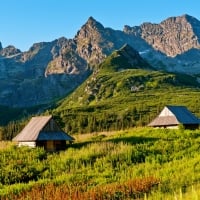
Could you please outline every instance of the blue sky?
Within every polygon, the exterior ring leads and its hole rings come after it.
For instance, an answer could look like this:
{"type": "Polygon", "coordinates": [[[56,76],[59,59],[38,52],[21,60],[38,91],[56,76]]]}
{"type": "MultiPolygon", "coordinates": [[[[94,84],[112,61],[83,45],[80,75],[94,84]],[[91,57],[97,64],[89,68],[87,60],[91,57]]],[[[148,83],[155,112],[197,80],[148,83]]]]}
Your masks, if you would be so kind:
{"type": "Polygon", "coordinates": [[[73,38],[77,32],[90,16],[92,16],[106,27],[110,27],[118,30],[122,30],[124,25],[134,26],[139,25],[145,22],[159,23],[169,17],[174,16],[179,16],[184,14],[188,14],[200,20],[200,0],[124,0],[0,0],[0,40],[3,46],[13,45],[23,51],[28,50],[34,43],[43,41],[48,42],[63,36],[67,38],[73,38]]]}

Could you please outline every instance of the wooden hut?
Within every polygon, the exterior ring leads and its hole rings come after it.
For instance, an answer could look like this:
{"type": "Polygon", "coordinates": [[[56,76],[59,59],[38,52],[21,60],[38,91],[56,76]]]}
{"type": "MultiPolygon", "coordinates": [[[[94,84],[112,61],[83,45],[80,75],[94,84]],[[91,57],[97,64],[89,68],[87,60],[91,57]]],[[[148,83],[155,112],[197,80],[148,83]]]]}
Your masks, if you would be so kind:
{"type": "Polygon", "coordinates": [[[190,112],[185,106],[165,106],[163,110],[161,112],[148,126],[155,127],[174,128],[179,128],[177,127],[181,124],[187,129],[195,129],[199,127],[200,121],[197,117],[190,112]]]}
{"type": "Polygon", "coordinates": [[[48,151],[55,151],[62,150],[66,148],[66,143],[74,140],[74,138],[68,135],[64,132],[61,129],[55,121],[52,116],[41,116],[37,117],[33,117],[30,121],[24,128],[17,136],[13,138],[13,141],[16,141],[18,144],[18,146],[24,146],[37,147],[35,146],[43,147],[48,151]]]}

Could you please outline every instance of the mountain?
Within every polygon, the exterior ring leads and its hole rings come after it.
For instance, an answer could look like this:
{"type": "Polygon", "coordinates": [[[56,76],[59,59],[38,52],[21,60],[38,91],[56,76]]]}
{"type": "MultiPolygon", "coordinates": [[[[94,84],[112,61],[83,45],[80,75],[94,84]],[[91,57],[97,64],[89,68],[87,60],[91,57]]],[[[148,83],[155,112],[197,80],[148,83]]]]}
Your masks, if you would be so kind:
{"type": "Polygon", "coordinates": [[[123,47],[118,50],[116,50],[101,63],[97,69],[105,72],[119,72],[128,69],[152,69],[153,67],[149,65],[149,63],[144,60],[135,49],[133,49],[130,45],[126,44],[123,47]]]}
{"type": "Polygon", "coordinates": [[[130,93],[129,92],[135,88],[142,89],[144,89],[143,80],[144,82],[143,75],[139,83],[138,80],[134,80],[133,76],[143,69],[145,70],[145,73],[151,73],[153,67],[142,58],[137,51],[127,44],[118,50],[114,51],[111,55],[107,56],[105,60],[100,64],[96,68],[87,80],[76,90],[72,94],[69,98],[66,98],[65,105],[69,104],[72,105],[87,105],[95,101],[97,102],[102,100],[108,98],[119,96],[126,92],[130,93]]]}
{"type": "Polygon", "coordinates": [[[200,46],[199,42],[200,40],[200,21],[193,17],[186,14],[178,17],[171,17],[161,22],[160,24],[144,23],[140,26],[135,27],[125,26],[123,31],[129,35],[140,37],[145,40],[153,49],[158,51],[161,53],[160,55],[156,53],[155,55],[150,54],[150,56],[147,54],[142,55],[159,69],[163,68],[164,70],[174,72],[180,72],[190,74],[200,74],[199,65],[200,59],[197,52],[199,52],[200,46]],[[189,51],[193,51],[195,49],[198,56],[193,56],[192,59],[189,57],[187,57],[187,62],[185,58],[189,51]]]}
{"type": "Polygon", "coordinates": [[[100,63],[109,55],[115,50],[121,48],[124,44],[128,44],[134,48],[138,51],[144,51],[147,49],[151,49],[153,50],[143,39],[128,35],[122,31],[114,30],[110,28],[106,28],[101,24],[94,19],[95,18],[90,17],[86,23],[80,29],[75,37],[75,41],[77,45],[77,50],[79,54],[82,57],[89,63],[93,66],[98,64],[100,63]]]}
{"type": "MultiPolygon", "coordinates": [[[[88,70],[84,69],[84,71],[77,74],[67,70],[67,66],[64,58],[59,63],[59,57],[61,57],[62,50],[71,42],[66,39],[61,38],[52,42],[43,42],[34,44],[27,52],[21,52],[11,46],[4,48],[0,51],[0,104],[5,105],[17,107],[27,107],[42,104],[46,104],[65,95],[71,91],[81,83],[88,75],[88,70]],[[53,62],[57,64],[51,69],[51,65],[53,65],[53,62]],[[56,68],[56,65],[60,66],[56,68]]],[[[76,64],[78,63],[76,60],[76,64]]]]}
{"type": "Polygon", "coordinates": [[[100,102],[106,99],[110,99],[127,95],[133,92],[144,91],[148,90],[152,88],[160,88],[170,86],[177,87],[181,86],[188,87],[200,87],[200,84],[198,80],[195,76],[174,73],[160,72],[155,69],[145,60],[140,56],[138,52],[129,45],[125,45],[118,50],[114,51],[111,55],[107,56],[105,60],[100,64],[96,68],[86,81],[68,97],[66,97],[64,101],[63,108],[68,105],[73,106],[79,106],[86,105],[95,104],[100,101],[100,102]]]}
{"type": "Polygon", "coordinates": [[[22,52],[20,50],[11,45],[10,45],[5,48],[4,49],[0,48],[0,54],[4,57],[11,57],[17,54],[20,54],[22,52]]]}
{"type": "Polygon", "coordinates": [[[23,52],[11,45],[5,48],[0,45],[0,105],[15,107],[28,107],[43,104],[49,104],[60,98],[67,95],[78,87],[82,82],[86,80],[91,73],[98,70],[97,66],[104,61],[105,58],[113,52],[121,48],[126,44],[135,49],[137,55],[139,55],[155,69],[170,72],[177,72],[187,74],[192,74],[197,77],[200,72],[199,42],[200,38],[200,22],[196,19],[188,15],[184,15],[179,17],[171,17],[158,24],[144,23],[140,26],[131,27],[125,24],[123,31],[105,27],[91,16],[88,21],[82,26],[73,39],[67,39],[63,37],[50,42],[43,42],[34,44],[28,51],[23,52]]]}
{"type": "Polygon", "coordinates": [[[84,133],[100,131],[104,131],[128,128],[134,126],[148,124],[153,117],[155,117],[162,107],[168,104],[178,104],[189,106],[189,108],[199,114],[200,114],[200,110],[198,108],[200,104],[199,98],[200,90],[200,84],[195,76],[185,74],[162,72],[155,69],[145,60],[141,57],[137,51],[128,45],[124,45],[123,47],[115,51],[105,59],[102,63],[98,65],[88,79],[73,92],[68,96],[60,101],[56,108],[48,112],[56,116],[62,127],[67,133],[84,133]]]}
{"type": "Polygon", "coordinates": [[[195,18],[188,15],[182,15],[184,16],[176,17],[171,17],[161,22],[160,24],[144,23],[139,27],[137,28],[135,27],[131,28],[127,26],[125,27],[124,32],[128,33],[129,34],[138,35],[142,38],[155,49],[167,55],[167,56],[174,57],[187,51],[193,48],[195,48],[199,49],[200,47],[199,40],[200,42],[200,22],[196,19],[195,18]]]}

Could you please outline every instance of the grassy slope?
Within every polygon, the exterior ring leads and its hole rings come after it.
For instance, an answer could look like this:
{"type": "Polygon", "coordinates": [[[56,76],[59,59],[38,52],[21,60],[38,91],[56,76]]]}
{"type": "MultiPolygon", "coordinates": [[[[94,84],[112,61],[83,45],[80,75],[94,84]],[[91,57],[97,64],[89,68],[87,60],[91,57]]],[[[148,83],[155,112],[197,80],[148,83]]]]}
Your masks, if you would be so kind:
{"type": "Polygon", "coordinates": [[[84,83],[71,95],[60,103],[57,109],[53,110],[53,114],[65,124],[72,127],[71,129],[65,126],[63,127],[68,133],[98,131],[119,129],[128,128],[137,125],[143,125],[149,123],[161,110],[166,105],[185,105],[194,113],[198,116],[200,116],[200,103],[199,96],[200,92],[199,85],[194,78],[189,76],[176,74],[171,74],[155,71],[136,69],[129,69],[123,71],[110,73],[100,72],[96,75],[92,76],[84,83]],[[95,119],[96,129],[88,128],[92,126],[89,122],[95,119]],[[102,125],[104,122],[108,127],[102,125]],[[135,91],[138,87],[139,91],[135,91]],[[76,130],[72,128],[76,126],[76,130]]]}
{"type": "Polygon", "coordinates": [[[140,55],[128,46],[125,46],[117,51],[115,51],[109,56],[99,65],[91,76],[76,90],[69,96],[61,101],[57,108],[49,112],[56,116],[62,127],[66,132],[73,133],[83,133],[108,130],[118,130],[135,126],[147,125],[161,110],[166,105],[184,105],[197,115],[200,116],[200,102],[199,98],[200,90],[200,85],[196,80],[196,78],[188,75],[168,73],[156,71],[139,56],[140,55]]]}
{"type": "Polygon", "coordinates": [[[100,195],[104,196],[104,199],[129,199],[135,195],[143,198],[146,191],[148,199],[174,199],[175,197],[185,199],[194,195],[199,196],[200,171],[199,169],[200,163],[199,148],[200,136],[199,131],[157,129],[143,128],[135,128],[125,131],[111,132],[86,135],[76,135],[77,140],[69,149],[58,154],[47,154],[41,150],[24,148],[20,149],[9,147],[0,151],[1,167],[1,171],[0,180],[2,184],[0,190],[0,196],[6,196],[12,199],[21,199],[30,197],[41,198],[44,193],[46,198],[50,200],[53,199],[66,198],[66,195],[72,195],[74,200],[80,199],[87,196],[87,199],[101,199],[100,195]],[[156,187],[152,187],[151,184],[156,184],[156,187]],[[26,183],[28,180],[32,180],[32,182],[26,183]],[[143,189],[140,187],[143,183],[143,189]],[[126,190],[122,190],[125,186],[126,190]]]}

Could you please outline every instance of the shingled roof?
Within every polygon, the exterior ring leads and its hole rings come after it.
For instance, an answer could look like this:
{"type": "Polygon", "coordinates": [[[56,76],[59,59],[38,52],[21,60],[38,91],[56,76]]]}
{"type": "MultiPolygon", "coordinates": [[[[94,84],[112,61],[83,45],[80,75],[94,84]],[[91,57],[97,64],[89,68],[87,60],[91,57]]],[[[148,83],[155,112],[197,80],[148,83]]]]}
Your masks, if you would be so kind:
{"type": "Polygon", "coordinates": [[[181,124],[186,125],[196,125],[200,124],[200,120],[194,115],[184,106],[165,106],[163,110],[161,112],[148,126],[154,126],[152,127],[159,126],[173,126],[181,124]]]}
{"type": "Polygon", "coordinates": [[[70,141],[75,139],[68,135],[64,132],[56,125],[56,131],[52,130],[49,132],[45,131],[44,129],[47,124],[53,119],[51,115],[49,116],[44,116],[32,117],[32,119],[30,121],[24,128],[17,136],[13,138],[13,141],[35,141],[54,140],[63,140],[70,141]]]}

